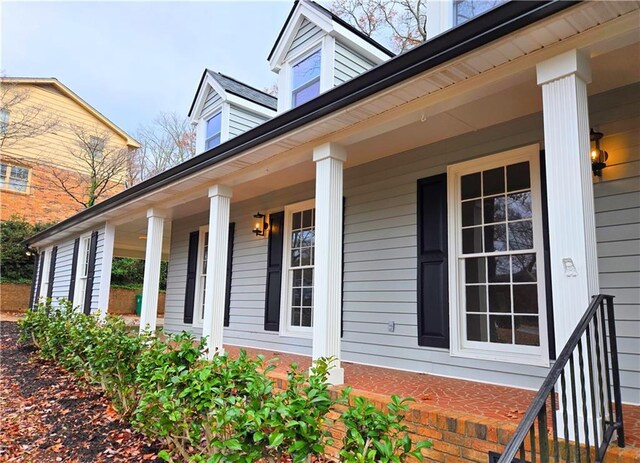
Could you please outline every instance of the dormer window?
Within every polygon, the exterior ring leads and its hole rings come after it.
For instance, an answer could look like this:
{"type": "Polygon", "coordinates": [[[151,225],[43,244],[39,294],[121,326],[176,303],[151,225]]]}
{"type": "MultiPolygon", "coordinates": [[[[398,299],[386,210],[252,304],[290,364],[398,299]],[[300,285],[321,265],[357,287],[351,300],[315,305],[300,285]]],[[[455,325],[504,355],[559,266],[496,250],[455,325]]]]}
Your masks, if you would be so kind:
{"type": "Polygon", "coordinates": [[[507,0],[455,0],[454,5],[454,25],[459,25],[505,2],[507,0]]]}
{"type": "Polygon", "coordinates": [[[321,51],[317,50],[308,56],[292,66],[292,100],[294,108],[318,96],[320,92],[321,51]]]}
{"type": "Polygon", "coordinates": [[[222,114],[223,113],[219,112],[207,120],[206,127],[205,149],[208,150],[217,146],[221,143],[221,128],[222,114]]]}

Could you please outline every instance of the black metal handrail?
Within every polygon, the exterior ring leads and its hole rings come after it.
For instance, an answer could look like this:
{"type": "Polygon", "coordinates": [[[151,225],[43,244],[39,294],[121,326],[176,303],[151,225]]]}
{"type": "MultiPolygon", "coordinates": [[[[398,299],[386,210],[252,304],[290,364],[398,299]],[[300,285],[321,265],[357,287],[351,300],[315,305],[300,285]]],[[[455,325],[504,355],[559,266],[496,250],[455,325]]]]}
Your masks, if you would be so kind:
{"type": "MultiPolygon", "coordinates": [[[[498,463],[512,463],[518,454],[520,462],[525,462],[528,453],[533,463],[539,458],[541,463],[548,463],[551,457],[556,463],[562,460],[590,463],[592,456],[595,463],[601,463],[613,436],[616,431],[618,447],[624,447],[624,433],[613,296],[599,295],[594,297],[586,312],[568,340],[504,451],[499,457],[498,463]],[[564,444],[560,446],[557,415],[558,395],[560,396],[564,444]],[[568,392],[572,398],[569,404],[567,397],[568,392]],[[569,390],[567,386],[567,373],[569,377],[569,390]],[[570,428],[569,413],[573,422],[570,428]],[[529,447],[525,449],[527,436],[529,447]],[[549,434],[549,423],[551,427],[551,438],[549,434]],[[547,421],[551,414],[551,424],[547,421]],[[555,392],[559,382],[559,390],[555,392]]],[[[490,455],[490,461],[495,461],[497,455],[490,455]]]]}

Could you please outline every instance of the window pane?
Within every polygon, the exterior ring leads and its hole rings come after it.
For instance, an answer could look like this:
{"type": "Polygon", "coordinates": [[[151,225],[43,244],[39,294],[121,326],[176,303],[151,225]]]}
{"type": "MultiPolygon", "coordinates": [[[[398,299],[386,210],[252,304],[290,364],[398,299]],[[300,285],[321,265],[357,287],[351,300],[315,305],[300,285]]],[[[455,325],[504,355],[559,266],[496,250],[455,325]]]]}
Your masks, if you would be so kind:
{"type": "Polygon", "coordinates": [[[294,308],[292,308],[291,319],[291,325],[294,326],[300,326],[300,310],[302,310],[298,307],[294,308]]]}
{"type": "Polygon", "coordinates": [[[536,269],[536,259],[535,254],[520,254],[512,256],[512,262],[513,282],[534,282],[537,280],[536,269]]]}
{"type": "Polygon", "coordinates": [[[463,229],[462,231],[463,253],[468,254],[474,253],[478,253],[482,252],[482,227],[475,227],[473,228],[463,229]]]}
{"type": "Polygon", "coordinates": [[[4,187],[6,182],[5,181],[7,173],[7,166],[4,164],[0,164],[0,187],[4,187]]]}
{"type": "Polygon", "coordinates": [[[301,311],[301,326],[306,327],[311,327],[312,325],[312,310],[309,308],[302,308],[301,311]]]}
{"type": "Polygon", "coordinates": [[[205,147],[208,150],[217,146],[220,144],[221,140],[220,134],[218,134],[206,140],[205,147]]]}
{"type": "Polygon", "coordinates": [[[300,306],[301,304],[302,297],[302,292],[301,288],[293,288],[292,291],[292,306],[300,306]]]}
{"type": "Polygon", "coordinates": [[[313,303],[312,298],[313,293],[313,289],[311,288],[303,288],[302,291],[302,303],[301,305],[305,307],[312,307],[313,303]]]}
{"type": "Polygon", "coordinates": [[[504,196],[496,196],[498,197],[484,198],[484,222],[487,223],[501,222],[505,220],[505,200],[504,196]]]}
{"type": "Polygon", "coordinates": [[[501,343],[512,343],[512,321],[511,316],[490,315],[490,342],[501,343]]]}
{"type": "Polygon", "coordinates": [[[207,121],[206,130],[206,137],[207,139],[221,131],[221,113],[218,113],[212,117],[207,121]]]}
{"type": "Polygon", "coordinates": [[[489,312],[496,312],[511,313],[511,296],[510,292],[511,286],[509,285],[489,285],[489,312]]]}
{"type": "Polygon", "coordinates": [[[302,276],[303,270],[299,269],[293,271],[293,275],[292,284],[293,287],[298,287],[302,286],[302,276]]]}
{"type": "Polygon", "coordinates": [[[481,257],[482,258],[471,258],[465,259],[465,274],[467,283],[480,283],[486,281],[486,275],[485,258],[481,257]]]}
{"type": "Polygon", "coordinates": [[[303,272],[303,285],[306,286],[313,286],[313,270],[314,269],[310,268],[308,269],[304,269],[303,272]]]}
{"type": "Polygon", "coordinates": [[[27,168],[12,166],[10,170],[9,184],[8,185],[9,189],[16,191],[23,192],[27,190],[29,170],[27,168]]]}
{"type": "Polygon", "coordinates": [[[531,191],[509,194],[507,197],[507,203],[508,217],[510,221],[523,219],[527,218],[531,218],[532,214],[531,201],[531,191]]]}
{"type": "Polygon", "coordinates": [[[515,344],[521,345],[540,346],[539,329],[539,318],[536,316],[515,316],[515,344]]]}
{"type": "Polygon", "coordinates": [[[486,312],[487,310],[486,285],[471,285],[466,287],[466,312],[486,312]]]}
{"type": "Polygon", "coordinates": [[[483,172],[483,195],[492,195],[494,194],[505,193],[504,167],[497,168],[483,172]]]}
{"type": "Polygon", "coordinates": [[[532,249],[534,244],[533,241],[533,235],[532,222],[528,220],[527,221],[512,223],[509,224],[509,250],[519,250],[532,249]]]}
{"type": "Polygon", "coordinates": [[[523,163],[514,164],[507,167],[507,181],[508,191],[512,191],[526,189],[530,188],[530,175],[529,162],[521,162],[523,163]]]}
{"type": "Polygon", "coordinates": [[[293,96],[293,106],[296,107],[314,98],[319,95],[320,91],[320,83],[319,79],[309,85],[304,87],[298,91],[294,91],[293,96]]]}
{"type": "Polygon", "coordinates": [[[509,256],[499,256],[497,257],[487,257],[488,275],[488,282],[510,282],[510,267],[509,256]]]}
{"type": "Polygon", "coordinates": [[[299,229],[301,228],[302,214],[301,212],[294,212],[292,216],[292,229],[294,230],[299,229]]]}
{"type": "Polygon", "coordinates": [[[461,196],[463,200],[468,199],[475,198],[481,196],[481,180],[480,173],[476,173],[474,174],[466,175],[462,176],[461,181],[461,196]]]}
{"type": "Polygon", "coordinates": [[[537,285],[533,284],[513,285],[513,291],[514,313],[521,313],[538,314],[538,308],[537,285]]]}
{"type": "Polygon", "coordinates": [[[311,248],[302,248],[300,251],[300,265],[311,265],[311,248]]]}
{"type": "Polygon", "coordinates": [[[467,21],[481,14],[502,3],[507,0],[457,0],[454,7],[455,10],[454,17],[455,26],[467,21]]]}
{"type": "Polygon", "coordinates": [[[504,251],[507,249],[506,225],[502,224],[497,225],[484,226],[485,252],[489,252],[504,251]]]}
{"type": "Polygon", "coordinates": [[[8,128],[9,120],[9,112],[6,110],[0,110],[0,133],[6,133],[8,128]]]}
{"type": "Polygon", "coordinates": [[[302,85],[320,76],[320,69],[321,61],[320,50],[319,50],[297,64],[293,66],[293,89],[296,89],[302,85]]]}
{"type": "Polygon", "coordinates": [[[470,341],[476,341],[485,342],[488,340],[487,331],[487,320],[486,315],[467,315],[467,339],[470,341]]]}
{"type": "Polygon", "coordinates": [[[480,200],[473,200],[471,201],[466,201],[462,203],[462,226],[467,226],[478,225],[482,224],[482,204],[480,200]]]}

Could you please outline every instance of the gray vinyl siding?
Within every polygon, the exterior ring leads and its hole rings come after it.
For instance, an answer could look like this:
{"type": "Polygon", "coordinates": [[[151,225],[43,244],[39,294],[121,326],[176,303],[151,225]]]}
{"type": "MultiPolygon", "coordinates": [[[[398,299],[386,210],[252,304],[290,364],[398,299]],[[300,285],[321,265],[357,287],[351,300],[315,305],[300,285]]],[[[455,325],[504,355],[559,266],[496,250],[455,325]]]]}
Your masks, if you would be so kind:
{"type": "Polygon", "coordinates": [[[335,42],[335,68],[334,85],[339,85],[361,74],[374,67],[374,63],[337,41],[335,42]]]}
{"type": "Polygon", "coordinates": [[[98,305],[100,286],[100,280],[102,273],[102,262],[104,246],[104,235],[105,231],[104,228],[98,229],[98,236],[96,253],[95,264],[95,270],[93,284],[92,289],[91,308],[92,312],[98,310],[98,305]]]}
{"type": "Polygon", "coordinates": [[[63,298],[67,299],[69,295],[69,290],[71,274],[71,270],[73,257],[74,240],[66,241],[58,245],[57,257],[55,267],[55,271],[52,294],[52,299],[55,303],[58,299],[63,298]]]}
{"type": "Polygon", "coordinates": [[[230,103],[229,120],[229,138],[232,138],[241,134],[261,124],[269,119],[268,117],[251,112],[230,103]]]}
{"type": "Polygon", "coordinates": [[[625,92],[611,92],[591,98],[592,106],[597,108],[600,104],[615,105],[616,111],[592,111],[592,119],[598,122],[596,128],[605,134],[602,145],[609,153],[608,167],[604,169],[602,178],[595,181],[594,189],[601,293],[614,295],[623,398],[625,402],[640,403],[640,84],[625,92]]]}
{"type": "MultiPolygon", "coordinates": [[[[447,165],[535,143],[543,144],[542,117],[539,113],[375,161],[345,171],[344,293],[342,354],[344,360],[354,362],[527,388],[538,388],[549,369],[544,367],[453,357],[444,349],[421,347],[417,344],[416,184],[418,179],[446,172],[447,165]],[[389,332],[386,325],[395,321],[395,332],[389,332]]],[[[602,181],[595,186],[600,277],[602,289],[615,295],[624,402],[639,403],[640,360],[640,250],[640,187],[638,114],[640,86],[633,86],[590,99],[591,125],[608,134],[604,148],[610,152],[610,162],[602,181]]],[[[255,237],[251,232],[253,214],[257,211],[275,212],[292,203],[314,197],[314,182],[307,183],[232,205],[231,220],[236,222],[232,283],[230,326],[224,333],[226,343],[283,351],[310,354],[309,339],[287,338],[263,330],[266,271],[267,239],[255,237]]],[[[173,224],[165,325],[171,332],[191,327],[182,324],[188,234],[207,222],[207,212],[173,224]]]]}
{"type": "Polygon", "coordinates": [[[209,111],[220,105],[222,99],[216,91],[211,88],[209,88],[201,113],[201,114],[205,114],[209,111]]]}
{"type": "Polygon", "coordinates": [[[312,44],[319,40],[324,33],[321,28],[304,18],[297,32],[285,57],[286,60],[296,56],[300,52],[304,50],[312,44]]]}

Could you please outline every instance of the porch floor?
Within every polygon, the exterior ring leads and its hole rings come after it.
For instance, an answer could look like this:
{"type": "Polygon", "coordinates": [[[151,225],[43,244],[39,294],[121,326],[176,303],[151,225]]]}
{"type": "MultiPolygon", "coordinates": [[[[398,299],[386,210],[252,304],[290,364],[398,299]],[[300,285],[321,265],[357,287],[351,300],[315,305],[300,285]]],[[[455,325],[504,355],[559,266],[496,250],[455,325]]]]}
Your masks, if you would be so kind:
{"type": "MultiPolygon", "coordinates": [[[[358,395],[375,394],[385,396],[395,395],[414,398],[418,404],[429,405],[445,410],[450,410],[469,416],[482,417],[514,424],[519,423],[535,395],[536,391],[444,377],[424,373],[410,372],[352,363],[342,361],[345,374],[345,383],[353,388],[358,395]]],[[[252,356],[260,354],[268,360],[277,359],[275,373],[285,374],[290,364],[295,363],[304,371],[311,366],[311,358],[307,356],[250,348],[225,345],[225,350],[232,356],[236,356],[242,348],[252,356]]],[[[640,406],[628,405],[624,404],[623,409],[626,443],[628,447],[636,447],[640,458],[640,406]]]]}

